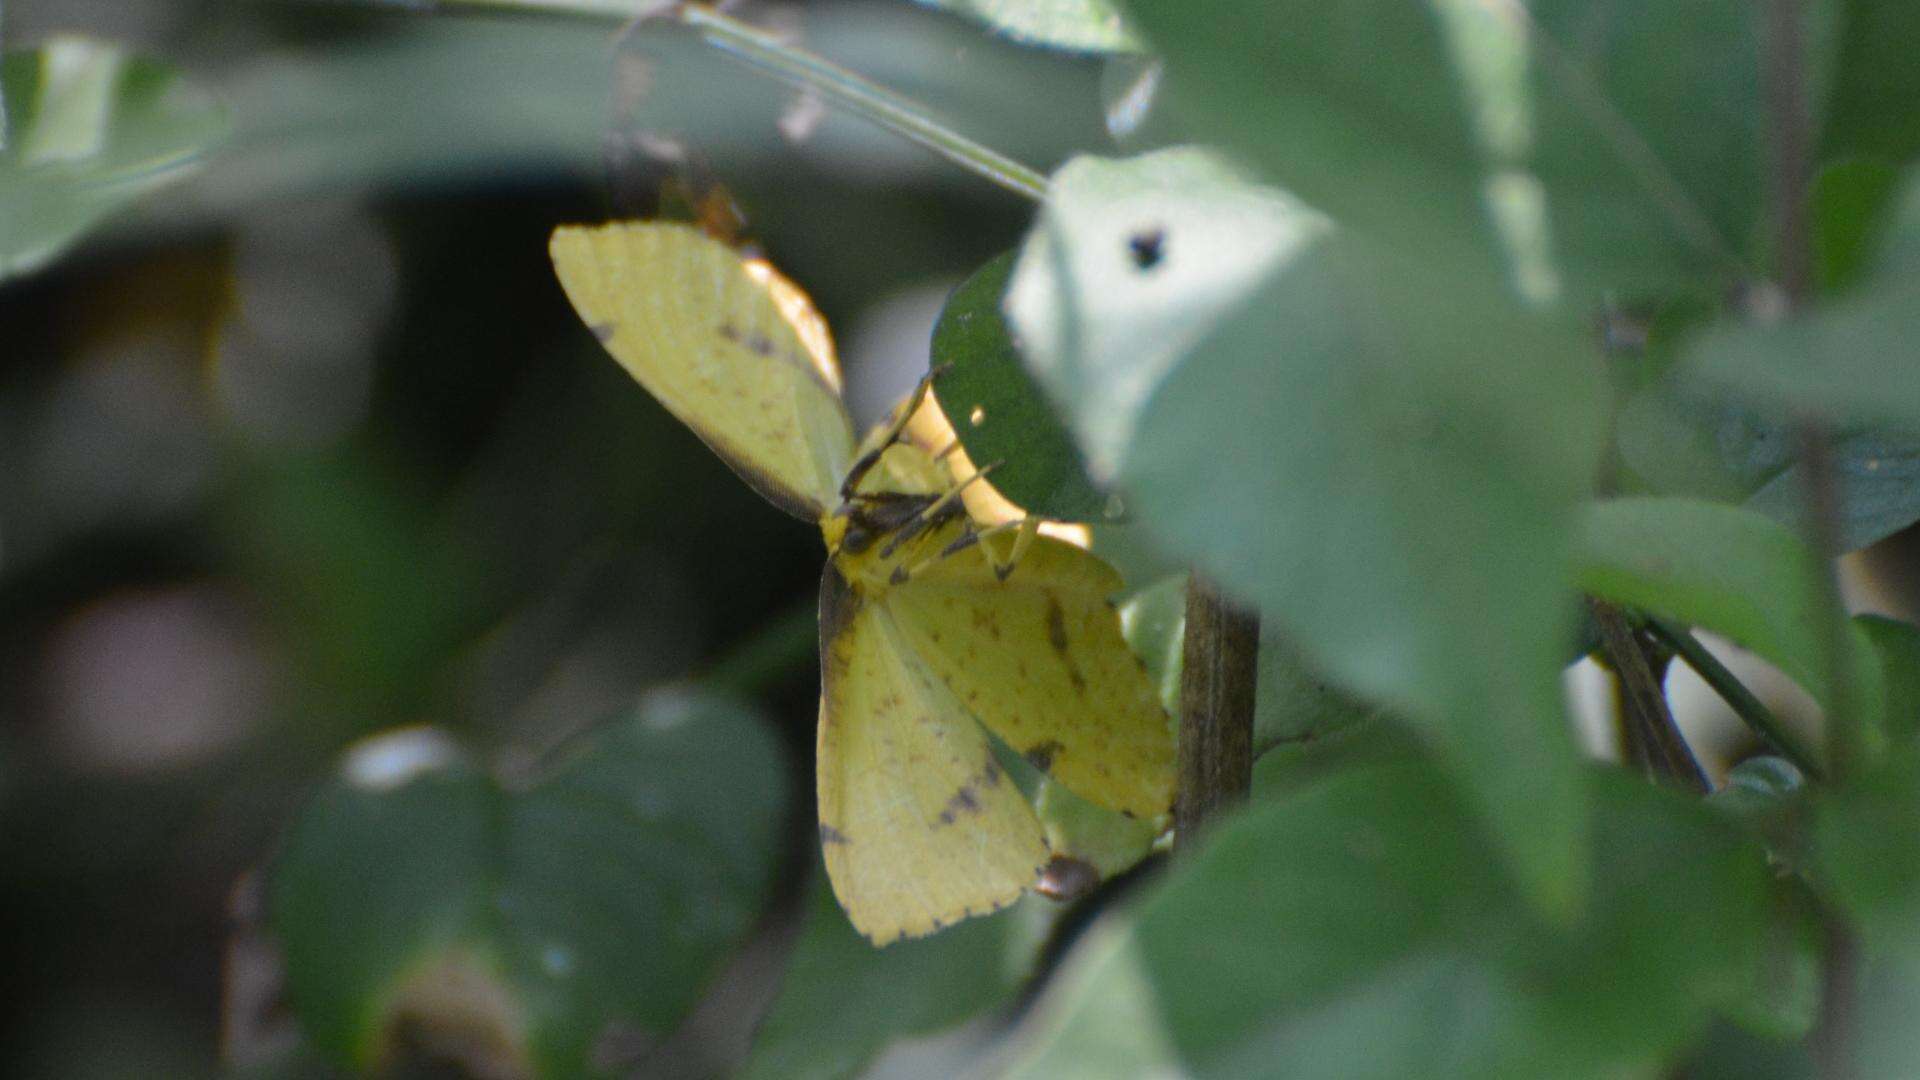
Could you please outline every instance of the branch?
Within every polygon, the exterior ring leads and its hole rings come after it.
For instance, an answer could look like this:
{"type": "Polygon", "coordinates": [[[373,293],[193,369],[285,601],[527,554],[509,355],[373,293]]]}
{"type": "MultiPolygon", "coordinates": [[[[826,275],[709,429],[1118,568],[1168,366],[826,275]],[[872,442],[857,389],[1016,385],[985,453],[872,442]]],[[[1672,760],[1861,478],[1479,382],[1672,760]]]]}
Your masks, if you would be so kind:
{"type": "Polygon", "coordinates": [[[1705,795],[1712,785],[1676,726],[1661,686],[1631,625],[1618,607],[1592,596],[1587,600],[1602,641],[1602,649],[1624,688],[1624,703],[1628,716],[1643,740],[1648,770],[1654,775],[1678,784],[1696,794],[1705,795]]]}
{"type": "Polygon", "coordinates": [[[1229,806],[1244,800],[1250,788],[1253,757],[1252,737],[1260,628],[1258,614],[1235,606],[1197,572],[1190,577],[1187,590],[1178,747],[1179,778],[1175,804],[1175,841],[1180,849],[1190,850],[1205,824],[1229,806]]]}

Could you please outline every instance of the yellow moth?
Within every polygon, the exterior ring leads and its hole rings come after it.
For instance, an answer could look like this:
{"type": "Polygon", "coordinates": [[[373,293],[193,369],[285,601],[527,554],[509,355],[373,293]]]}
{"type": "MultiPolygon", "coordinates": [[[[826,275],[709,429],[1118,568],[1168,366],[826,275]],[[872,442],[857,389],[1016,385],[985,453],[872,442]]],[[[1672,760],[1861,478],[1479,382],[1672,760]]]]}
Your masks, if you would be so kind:
{"type": "Polygon", "coordinates": [[[632,376],[773,504],[820,526],[829,553],[820,591],[822,686],[817,748],[819,831],[833,890],[855,926],[876,944],[929,933],[964,917],[1002,908],[1040,880],[1051,852],[1028,800],[999,766],[984,727],[1073,792],[1100,806],[1144,818],[1166,812],[1175,782],[1169,721],[1143,668],[1124,642],[1110,597],[1122,586],[1117,574],[1097,556],[1027,528],[987,527],[969,516],[947,461],[901,437],[919,395],[864,441],[856,444],[827,327],[803,292],[772,269],[687,226],[663,222],[558,228],[550,250],[561,284],[584,322],[632,376]]]}

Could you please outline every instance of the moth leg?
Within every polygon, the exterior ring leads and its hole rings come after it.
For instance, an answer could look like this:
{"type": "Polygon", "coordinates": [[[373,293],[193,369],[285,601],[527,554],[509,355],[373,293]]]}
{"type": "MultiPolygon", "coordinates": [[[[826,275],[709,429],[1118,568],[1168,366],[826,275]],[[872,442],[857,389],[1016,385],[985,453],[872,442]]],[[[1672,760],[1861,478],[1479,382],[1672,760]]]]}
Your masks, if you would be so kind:
{"type": "Polygon", "coordinates": [[[840,490],[842,501],[852,500],[859,485],[871,469],[876,466],[884,453],[899,440],[912,417],[923,404],[935,378],[949,369],[951,365],[943,364],[930,369],[909,395],[895,410],[881,439],[854,462],[847,472],[840,490]]]}
{"type": "Polygon", "coordinates": [[[961,509],[957,503],[968,486],[982,479],[1001,463],[996,462],[976,471],[920,510],[911,518],[904,522],[878,553],[882,559],[890,557],[904,544],[933,525],[947,519],[953,510],[961,509]]]}
{"type": "Polygon", "coordinates": [[[997,579],[1001,581],[1007,580],[1038,534],[1040,519],[1028,513],[1016,523],[1006,523],[1015,527],[1015,538],[1004,562],[999,561],[992,544],[982,544],[983,552],[997,579]]]}
{"type": "Polygon", "coordinates": [[[960,536],[940,550],[913,563],[896,568],[891,577],[893,584],[899,584],[912,578],[934,564],[978,544],[999,581],[1006,580],[1037,534],[1039,520],[1029,515],[1017,521],[1009,521],[981,529],[969,528],[960,536]],[[986,539],[1015,531],[1014,546],[1003,564],[996,555],[991,544],[984,543],[986,539]]]}

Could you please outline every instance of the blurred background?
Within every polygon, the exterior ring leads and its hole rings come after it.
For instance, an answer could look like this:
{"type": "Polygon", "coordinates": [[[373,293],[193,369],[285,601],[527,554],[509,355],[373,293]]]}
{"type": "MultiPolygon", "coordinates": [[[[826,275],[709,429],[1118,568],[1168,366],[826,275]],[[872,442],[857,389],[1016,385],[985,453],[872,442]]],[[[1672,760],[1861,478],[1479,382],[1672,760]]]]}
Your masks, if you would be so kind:
{"type": "MultiPolygon", "coordinates": [[[[503,762],[536,754],[654,685],[746,662],[805,768],[815,720],[811,609],[821,557],[815,531],[764,504],[609,361],[565,305],[544,253],[555,223],[654,213],[663,169],[647,148],[675,138],[735,191],[760,246],[815,298],[837,331],[858,418],[871,419],[925,370],[928,327],[950,285],[1019,238],[1028,206],[852,119],[825,115],[809,128],[789,93],[690,40],[608,22],[261,0],[5,0],[0,38],[10,50],[77,33],[168,62],[224,104],[232,131],[193,176],[132,207],[51,267],[0,283],[0,978],[13,1006],[0,1016],[0,1075],[74,1078],[211,1074],[217,1065],[224,956],[237,887],[351,740],[400,724],[436,723],[503,762]]],[[[1104,148],[1097,63],[1002,44],[959,20],[896,2],[808,4],[765,14],[817,51],[926,102],[956,127],[1043,169],[1078,150],[1104,148]]]]}

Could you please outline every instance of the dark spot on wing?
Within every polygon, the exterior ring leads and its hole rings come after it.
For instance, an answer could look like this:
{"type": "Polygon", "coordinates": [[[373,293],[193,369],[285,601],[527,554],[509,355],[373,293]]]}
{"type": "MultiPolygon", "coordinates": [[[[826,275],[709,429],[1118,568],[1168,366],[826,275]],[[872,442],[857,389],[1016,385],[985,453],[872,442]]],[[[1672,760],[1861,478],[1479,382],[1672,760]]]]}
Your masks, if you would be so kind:
{"type": "Polygon", "coordinates": [[[1041,771],[1049,771],[1057,753],[1064,748],[1062,744],[1056,741],[1049,740],[1037,744],[1027,749],[1023,755],[1028,762],[1041,771]]]}
{"type": "Polygon", "coordinates": [[[1136,269],[1143,271],[1153,270],[1164,260],[1166,235],[1164,229],[1157,227],[1139,229],[1129,237],[1127,244],[1129,254],[1136,269]]]}
{"type": "Polygon", "coordinates": [[[823,845],[841,845],[850,844],[851,840],[845,835],[827,823],[821,822],[819,826],[819,832],[820,840],[823,845]]]}
{"type": "MultiPolygon", "coordinates": [[[[835,650],[834,643],[846,630],[860,608],[860,598],[830,559],[823,570],[819,596],[819,650],[823,666],[823,681],[830,683],[845,676],[848,662],[843,650],[835,650]]],[[[823,722],[830,722],[831,716],[823,713],[823,722]]]]}
{"type": "Polygon", "coordinates": [[[961,813],[977,813],[981,808],[971,781],[949,798],[938,817],[939,825],[952,825],[961,813]]]}
{"type": "Polygon", "coordinates": [[[1050,899],[1063,902],[1083,896],[1090,892],[1099,884],[1100,874],[1092,864],[1070,856],[1056,854],[1046,864],[1033,888],[1037,892],[1050,899]]]}
{"type": "Polygon", "coordinates": [[[764,334],[756,332],[747,337],[745,343],[748,348],[760,356],[771,356],[774,351],[774,346],[771,340],[764,334]]]}
{"type": "Polygon", "coordinates": [[[600,342],[604,344],[610,342],[617,332],[617,327],[610,323],[589,324],[589,329],[600,342]]]}
{"type": "Polygon", "coordinates": [[[947,802],[938,816],[938,824],[951,825],[963,814],[978,813],[982,808],[978,795],[979,789],[997,787],[1003,774],[996,761],[990,757],[983,762],[979,771],[967,779],[947,802]]]}
{"type": "Polygon", "coordinates": [[[1064,620],[1064,613],[1056,598],[1049,596],[1046,617],[1048,639],[1052,648],[1065,657],[1068,647],[1068,640],[1064,620]]]}

